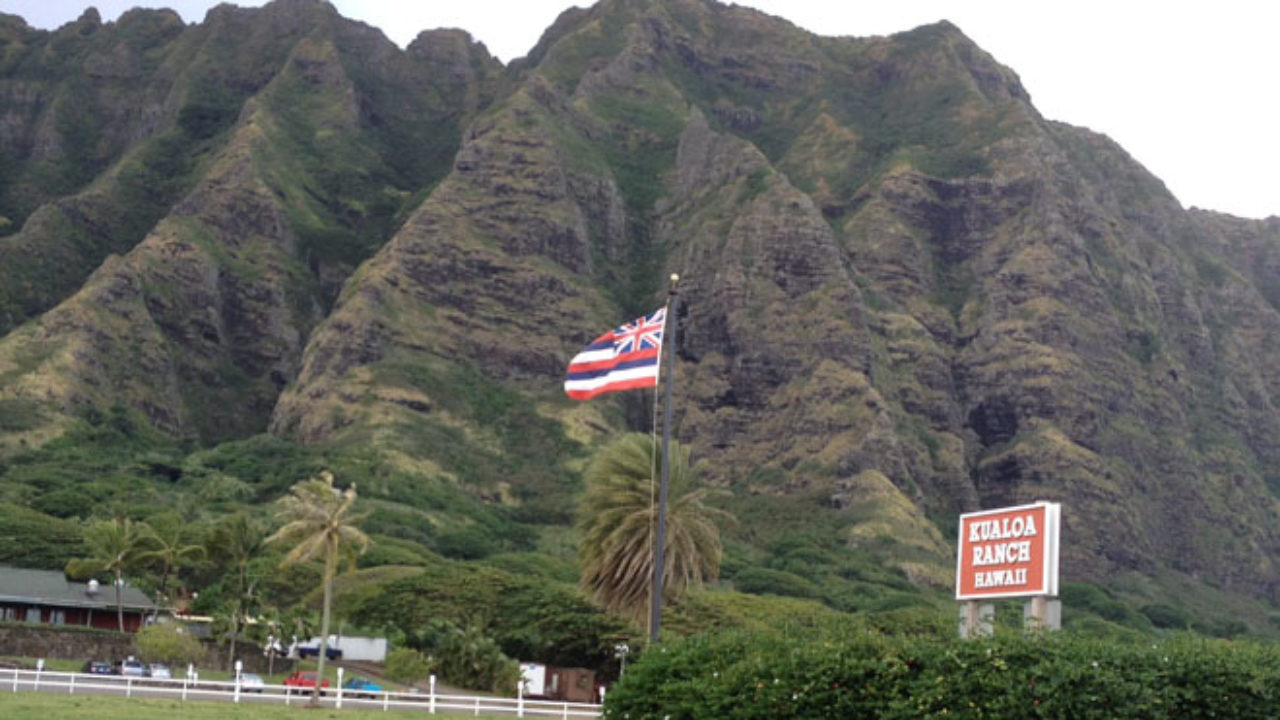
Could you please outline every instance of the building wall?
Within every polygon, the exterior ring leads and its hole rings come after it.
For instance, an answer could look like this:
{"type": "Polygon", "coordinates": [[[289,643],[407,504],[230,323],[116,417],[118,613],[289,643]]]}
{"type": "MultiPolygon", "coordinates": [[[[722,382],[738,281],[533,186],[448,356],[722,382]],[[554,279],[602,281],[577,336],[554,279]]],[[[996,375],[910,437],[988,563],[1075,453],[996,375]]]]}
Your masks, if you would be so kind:
{"type": "MultiPolygon", "coordinates": [[[[33,624],[45,624],[57,626],[75,626],[90,627],[105,630],[119,630],[119,623],[115,609],[62,608],[18,603],[0,604],[0,621],[4,621],[33,624]]],[[[136,632],[143,626],[144,614],[125,610],[124,615],[124,627],[126,632],[136,632]]]]}

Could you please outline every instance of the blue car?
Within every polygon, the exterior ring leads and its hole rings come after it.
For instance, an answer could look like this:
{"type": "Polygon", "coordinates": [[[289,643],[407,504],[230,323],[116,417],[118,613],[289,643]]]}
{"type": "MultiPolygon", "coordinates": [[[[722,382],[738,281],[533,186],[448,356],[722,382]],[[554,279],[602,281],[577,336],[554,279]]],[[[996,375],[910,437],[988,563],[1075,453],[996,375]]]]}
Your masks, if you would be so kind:
{"type": "Polygon", "coordinates": [[[344,692],[349,692],[354,693],[355,697],[364,697],[373,698],[374,694],[382,691],[382,687],[371,679],[367,677],[356,675],[346,680],[342,685],[344,692]]]}

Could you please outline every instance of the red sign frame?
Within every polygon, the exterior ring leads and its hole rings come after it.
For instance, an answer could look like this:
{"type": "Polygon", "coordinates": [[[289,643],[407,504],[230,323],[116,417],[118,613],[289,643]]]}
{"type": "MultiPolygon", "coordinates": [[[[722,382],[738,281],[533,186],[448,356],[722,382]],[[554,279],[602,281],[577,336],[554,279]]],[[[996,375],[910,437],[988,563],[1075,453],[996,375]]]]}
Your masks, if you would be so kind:
{"type": "Polygon", "coordinates": [[[957,553],[956,600],[992,598],[1058,595],[1058,578],[1061,507],[1059,503],[1039,502],[1032,504],[961,514],[959,523],[957,553]]]}

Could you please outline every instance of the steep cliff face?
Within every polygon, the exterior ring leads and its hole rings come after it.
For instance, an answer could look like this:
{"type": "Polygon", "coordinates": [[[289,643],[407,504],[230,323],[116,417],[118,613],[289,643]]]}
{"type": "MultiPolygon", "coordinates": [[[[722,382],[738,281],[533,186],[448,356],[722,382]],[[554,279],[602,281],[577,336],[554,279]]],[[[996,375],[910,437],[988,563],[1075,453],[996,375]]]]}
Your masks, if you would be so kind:
{"type": "MultiPolygon", "coordinates": [[[[1194,577],[1227,590],[1275,598],[1280,427],[1273,411],[1280,381],[1266,366],[1280,330],[1280,225],[1182,209],[1162,184],[1105,137],[1040,118],[1017,78],[946,22],[886,38],[820,38],[758,12],[702,0],[611,0],[563,14],[524,61],[504,71],[463,33],[426,32],[404,52],[321,4],[292,0],[257,10],[216,9],[204,24],[168,32],[149,86],[168,87],[152,130],[101,148],[104,173],[59,195],[7,174],[0,187],[8,207],[40,207],[0,249],[41,268],[50,262],[41,217],[83,203],[120,204],[116,181],[168,142],[187,160],[141,214],[138,239],[78,248],[78,267],[96,268],[82,287],[72,271],[45,295],[11,291],[12,322],[44,313],[0,339],[0,406],[32,412],[2,437],[8,452],[55,436],[79,407],[133,406],[166,431],[210,441],[263,431],[323,447],[371,447],[406,477],[464,492],[538,523],[565,521],[583,453],[611,432],[650,424],[652,396],[638,394],[573,405],[558,391],[565,361],[598,332],[663,303],[667,273],[680,273],[676,429],[745,514],[818,517],[835,542],[864,550],[917,583],[945,586],[951,562],[945,535],[960,510],[1045,499],[1064,503],[1066,576],[1093,580],[1132,571],[1194,577]],[[228,88],[221,111],[195,112],[210,95],[182,89],[212,77],[228,88]],[[207,66],[229,52],[242,62],[212,76],[207,66]],[[182,124],[211,117],[201,133],[182,124]]],[[[79,31],[39,34],[5,18],[0,39],[36,48],[79,31]]],[[[15,104],[1,128],[34,128],[49,99],[15,104]]],[[[790,529],[763,523],[738,534],[763,552],[790,529]]],[[[32,129],[0,135],[5,152],[33,154],[32,129]]],[[[22,72],[9,70],[2,92],[22,96],[22,72]]],[[[103,39],[124,33],[125,21],[90,33],[103,39]]]]}
{"type": "MultiPolygon", "coordinates": [[[[193,84],[188,102],[179,106],[172,137],[209,136],[208,156],[184,158],[196,175],[190,190],[169,204],[143,240],[121,257],[110,257],[68,299],[0,341],[7,382],[0,392],[12,406],[40,408],[23,428],[5,439],[10,450],[53,434],[81,409],[121,404],[141,410],[159,429],[208,442],[262,432],[280,391],[296,375],[303,343],[352,269],[382,243],[405,203],[418,188],[443,174],[465,116],[479,105],[480,87],[498,68],[464,37],[419,38],[416,55],[404,55],[376,31],[341,20],[328,6],[299,1],[252,12],[221,6],[183,42],[199,47],[180,73],[217,86],[193,84]],[[402,154],[409,144],[420,150],[411,158],[402,154]]],[[[131,158],[124,159],[97,181],[107,191],[78,195],[67,203],[96,202],[105,213],[134,211],[118,190],[131,158]]],[[[24,229],[7,247],[28,262],[51,265],[58,256],[58,241],[24,229]]],[[[98,264],[95,255],[118,247],[87,247],[76,262],[98,264]]],[[[151,152],[145,140],[133,154],[151,152]]]]}

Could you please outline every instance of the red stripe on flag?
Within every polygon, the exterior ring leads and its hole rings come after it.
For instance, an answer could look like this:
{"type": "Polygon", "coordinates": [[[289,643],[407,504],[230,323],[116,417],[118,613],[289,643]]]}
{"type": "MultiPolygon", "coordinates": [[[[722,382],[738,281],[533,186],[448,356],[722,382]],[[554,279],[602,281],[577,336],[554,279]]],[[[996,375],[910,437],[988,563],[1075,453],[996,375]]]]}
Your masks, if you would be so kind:
{"type": "Polygon", "coordinates": [[[648,348],[637,352],[627,353],[609,359],[592,362],[574,363],[569,366],[568,373],[584,372],[602,369],[609,369],[621,363],[657,357],[660,351],[656,348],[648,348]]]}

